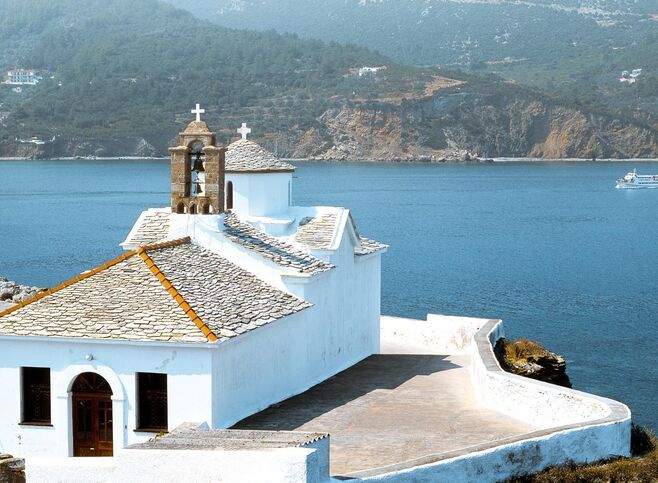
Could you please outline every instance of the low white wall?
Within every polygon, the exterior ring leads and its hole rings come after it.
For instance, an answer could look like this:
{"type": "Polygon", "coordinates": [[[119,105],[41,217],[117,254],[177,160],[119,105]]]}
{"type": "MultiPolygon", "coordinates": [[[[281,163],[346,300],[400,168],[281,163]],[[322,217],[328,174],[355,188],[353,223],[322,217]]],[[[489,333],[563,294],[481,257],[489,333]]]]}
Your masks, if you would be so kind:
{"type": "MultiPolygon", "coordinates": [[[[416,466],[381,475],[363,478],[358,481],[397,483],[407,482],[422,483],[447,482],[456,483],[467,482],[490,483],[498,482],[538,472],[549,467],[565,463],[571,460],[580,461],[579,455],[588,455],[600,460],[601,455],[595,455],[593,450],[587,449],[594,435],[589,431],[564,431],[542,437],[535,437],[509,444],[501,444],[493,448],[479,451],[470,452],[454,457],[447,456],[440,461],[427,463],[418,461],[416,466]]],[[[608,437],[612,439],[616,437],[616,431],[597,431],[596,440],[608,437]]],[[[597,444],[597,448],[606,451],[613,450],[614,442],[607,450],[597,444]]]]}
{"type": "MultiPolygon", "coordinates": [[[[549,467],[569,462],[582,463],[592,462],[616,456],[628,456],[630,452],[631,411],[619,402],[507,373],[500,368],[493,352],[493,344],[504,335],[502,321],[489,320],[477,330],[471,340],[471,369],[472,383],[485,404],[497,410],[542,428],[538,431],[452,452],[426,456],[413,461],[391,466],[386,474],[365,471],[349,475],[365,481],[400,482],[431,482],[440,481],[463,482],[494,482],[538,472],[549,467]]],[[[437,342],[440,347],[450,347],[451,330],[444,330],[430,328],[425,340],[437,342]],[[447,334],[447,340],[440,339],[442,332],[447,334]]],[[[400,332],[406,337],[425,337],[416,332],[428,322],[418,321],[415,327],[400,332]]],[[[461,318],[466,332],[480,324],[481,319],[461,318]]],[[[434,320],[439,325],[446,321],[454,330],[460,318],[442,318],[438,316],[434,320]]],[[[391,330],[396,321],[389,321],[387,330],[391,330]]]]}
{"type": "Polygon", "coordinates": [[[241,483],[264,482],[281,483],[328,482],[329,451],[328,437],[305,447],[258,450],[228,451],[215,450],[124,449],[115,458],[26,458],[26,480],[44,483],[115,483],[138,482],[142,483],[179,482],[208,482],[241,483]]]}
{"type": "Polygon", "coordinates": [[[406,344],[431,348],[433,353],[446,355],[470,353],[472,348],[471,343],[475,334],[489,319],[470,318],[432,314],[428,314],[426,320],[411,319],[388,316],[381,316],[380,322],[382,339],[393,340],[406,344]]]}
{"type": "Polygon", "coordinates": [[[501,369],[492,349],[498,340],[505,335],[502,321],[489,321],[486,325],[472,340],[472,353],[473,361],[471,368],[474,387],[485,404],[498,411],[538,427],[545,428],[592,421],[607,417],[612,411],[611,405],[618,405],[619,403],[582,392],[508,373],[501,369]]]}

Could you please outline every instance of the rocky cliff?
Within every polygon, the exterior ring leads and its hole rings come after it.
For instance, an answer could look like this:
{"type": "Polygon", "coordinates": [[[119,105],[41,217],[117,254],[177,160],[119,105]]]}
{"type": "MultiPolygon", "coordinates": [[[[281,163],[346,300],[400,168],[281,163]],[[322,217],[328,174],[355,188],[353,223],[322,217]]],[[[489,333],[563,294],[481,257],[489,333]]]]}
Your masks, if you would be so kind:
{"type": "MultiPolygon", "coordinates": [[[[475,89],[464,83],[454,84],[414,97],[383,98],[357,101],[338,97],[313,121],[304,125],[294,125],[253,138],[280,156],[324,160],[422,161],[427,162],[470,162],[496,157],[524,157],[549,159],[572,158],[658,158],[658,128],[641,123],[588,112],[562,104],[540,95],[522,95],[511,89],[493,93],[475,89]]],[[[166,148],[174,141],[177,128],[173,127],[170,132],[145,138],[100,138],[70,139],[58,138],[55,142],[40,146],[10,143],[0,147],[0,156],[39,158],[102,156],[167,156],[166,148]]],[[[220,113],[219,142],[228,142],[235,136],[234,126],[227,121],[232,116],[231,112],[220,113]]],[[[255,116],[261,118],[268,116],[265,111],[255,116]]]]}
{"type": "Polygon", "coordinates": [[[343,105],[329,109],[318,118],[318,124],[301,135],[291,156],[302,158],[356,160],[370,159],[375,160],[466,161],[481,157],[527,157],[551,159],[568,158],[629,158],[658,157],[658,132],[650,127],[593,114],[544,100],[500,97],[468,93],[456,93],[447,95],[435,96],[417,103],[402,103],[398,106],[382,104],[343,105]]]}
{"type": "Polygon", "coordinates": [[[163,156],[167,154],[166,148],[170,143],[171,139],[158,137],[149,141],[143,138],[91,138],[58,138],[53,142],[37,145],[30,143],[22,143],[12,142],[2,145],[0,142],[0,157],[15,157],[29,159],[37,159],[67,157],[86,157],[90,156],[103,157],[129,156],[134,157],[145,157],[163,156]],[[157,143],[161,147],[157,150],[152,143],[157,143]]]}
{"type": "Polygon", "coordinates": [[[0,277],[0,311],[5,305],[16,304],[30,298],[45,289],[29,286],[21,285],[14,282],[10,281],[5,278],[0,277]]]}

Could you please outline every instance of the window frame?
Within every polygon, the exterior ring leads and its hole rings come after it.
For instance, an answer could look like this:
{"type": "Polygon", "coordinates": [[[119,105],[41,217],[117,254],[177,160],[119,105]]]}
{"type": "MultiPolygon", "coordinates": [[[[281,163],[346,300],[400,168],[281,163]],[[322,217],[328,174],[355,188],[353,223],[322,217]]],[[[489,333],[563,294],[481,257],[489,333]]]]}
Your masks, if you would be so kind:
{"type": "Polygon", "coordinates": [[[168,418],[168,375],[165,373],[141,372],[135,372],[135,432],[162,433],[167,433],[169,421],[168,418]],[[143,411],[146,411],[142,404],[148,404],[151,400],[145,401],[146,397],[143,391],[147,391],[143,387],[145,377],[149,377],[153,376],[164,377],[164,388],[159,388],[154,390],[161,393],[164,392],[164,425],[154,425],[152,421],[148,421],[149,425],[143,424],[143,411]]]}
{"type": "Polygon", "coordinates": [[[20,421],[19,425],[26,426],[48,426],[52,427],[52,382],[51,371],[50,367],[20,366],[20,421]],[[38,385],[45,385],[33,382],[37,378],[33,375],[29,377],[25,374],[29,371],[47,371],[47,376],[43,380],[47,379],[47,390],[43,391],[48,397],[39,398],[40,394],[36,396],[30,393],[28,386],[38,385]],[[47,411],[47,418],[33,418],[35,412],[42,412],[47,411]],[[40,411],[34,409],[38,406],[41,406],[40,411]],[[31,409],[28,409],[30,402],[32,405],[31,409]],[[32,399],[36,397],[36,402],[32,399]]]}

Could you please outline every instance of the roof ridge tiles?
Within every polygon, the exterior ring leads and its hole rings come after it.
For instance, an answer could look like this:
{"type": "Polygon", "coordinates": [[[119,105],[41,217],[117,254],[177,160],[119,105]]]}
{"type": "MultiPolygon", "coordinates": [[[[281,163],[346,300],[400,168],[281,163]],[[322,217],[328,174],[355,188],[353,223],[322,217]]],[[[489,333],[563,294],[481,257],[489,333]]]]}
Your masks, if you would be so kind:
{"type": "Polygon", "coordinates": [[[334,265],[319,258],[304,249],[296,247],[290,243],[278,239],[264,232],[243,221],[234,212],[227,212],[224,221],[225,228],[224,232],[225,236],[235,243],[253,251],[270,260],[280,266],[287,268],[291,268],[299,273],[313,275],[333,269],[334,265]]]}
{"type": "Polygon", "coordinates": [[[137,253],[141,254],[142,252],[175,246],[191,242],[190,236],[184,237],[172,240],[169,240],[157,243],[145,245],[137,249],[137,253]]]}

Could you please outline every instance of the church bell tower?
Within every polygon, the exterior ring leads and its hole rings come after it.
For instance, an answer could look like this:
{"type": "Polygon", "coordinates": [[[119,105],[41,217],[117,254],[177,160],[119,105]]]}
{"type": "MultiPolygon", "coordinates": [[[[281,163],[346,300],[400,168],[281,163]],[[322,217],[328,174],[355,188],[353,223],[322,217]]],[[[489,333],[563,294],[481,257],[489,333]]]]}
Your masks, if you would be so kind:
{"type": "Polygon", "coordinates": [[[215,133],[211,132],[200,116],[205,111],[197,104],[195,109],[190,112],[196,115],[196,120],[189,123],[183,132],[179,133],[179,145],[168,149],[171,154],[171,207],[172,213],[183,214],[218,214],[224,212],[225,160],[226,147],[216,146],[215,133]]]}

